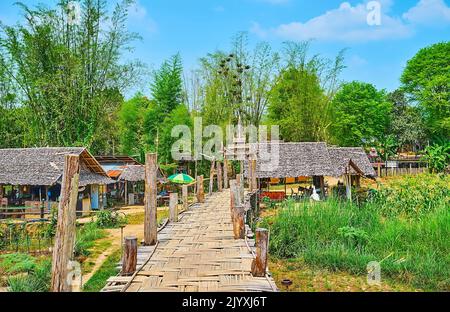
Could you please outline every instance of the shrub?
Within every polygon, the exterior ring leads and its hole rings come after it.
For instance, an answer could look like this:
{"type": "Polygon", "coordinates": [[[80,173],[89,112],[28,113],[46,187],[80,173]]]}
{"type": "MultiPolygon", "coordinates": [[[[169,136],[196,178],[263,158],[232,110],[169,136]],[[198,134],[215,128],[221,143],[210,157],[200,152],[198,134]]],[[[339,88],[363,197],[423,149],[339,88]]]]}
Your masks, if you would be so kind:
{"type": "Polygon", "coordinates": [[[98,212],[97,217],[96,223],[99,228],[104,228],[102,229],[111,228],[116,228],[126,224],[126,218],[122,216],[118,213],[111,210],[103,210],[98,212]]]}
{"type": "Polygon", "coordinates": [[[13,276],[8,279],[8,288],[10,292],[48,292],[50,288],[51,276],[51,260],[45,260],[35,266],[33,270],[26,275],[13,276]]]}

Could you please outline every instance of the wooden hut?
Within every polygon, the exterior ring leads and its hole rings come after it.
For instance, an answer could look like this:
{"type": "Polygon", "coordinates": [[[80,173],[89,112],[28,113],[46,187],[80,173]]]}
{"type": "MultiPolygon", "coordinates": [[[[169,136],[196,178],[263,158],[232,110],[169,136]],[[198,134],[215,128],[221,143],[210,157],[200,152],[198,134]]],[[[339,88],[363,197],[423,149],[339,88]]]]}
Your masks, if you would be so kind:
{"type": "MultiPolygon", "coordinates": [[[[256,177],[260,180],[280,179],[285,181],[302,178],[312,178],[314,186],[321,191],[322,198],[325,194],[325,177],[354,176],[356,181],[361,176],[371,177],[375,176],[375,172],[362,148],[329,148],[326,143],[322,142],[314,143],[299,143],[269,142],[257,144],[257,162],[256,177]],[[271,156],[268,158],[264,155],[271,156]]],[[[249,177],[248,166],[247,161],[244,166],[244,176],[249,177]]]]}
{"type": "Polygon", "coordinates": [[[48,212],[52,206],[56,206],[59,199],[61,188],[61,182],[64,166],[65,155],[75,154],[80,156],[80,166],[79,197],[77,209],[80,213],[87,213],[93,210],[99,209],[105,204],[101,195],[105,190],[105,185],[113,182],[92,155],[84,148],[68,148],[42,148],[20,149],[0,149],[0,197],[4,206],[21,207],[26,208],[40,206],[46,207],[48,212]]]}
{"type": "MultiPolygon", "coordinates": [[[[141,165],[130,165],[123,167],[122,172],[118,178],[118,182],[124,183],[124,195],[127,205],[143,204],[144,196],[145,166],[141,165]]],[[[162,184],[167,182],[166,178],[160,169],[159,169],[157,173],[157,177],[158,183],[162,184]]]]}

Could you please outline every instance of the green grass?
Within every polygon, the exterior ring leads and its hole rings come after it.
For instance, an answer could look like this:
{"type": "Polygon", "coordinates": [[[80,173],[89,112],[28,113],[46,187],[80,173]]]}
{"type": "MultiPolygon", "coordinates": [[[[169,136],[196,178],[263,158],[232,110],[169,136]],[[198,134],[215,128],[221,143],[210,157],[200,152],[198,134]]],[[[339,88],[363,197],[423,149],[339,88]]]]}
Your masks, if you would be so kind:
{"type": "Polygon", "coordinates": [[[96,223],[88,223],[83,226],[77,230],[75,245],[75,256],[78,257],[83,256],[81,257],[86,257],[90,255],[90,250],[95,246],[95,241],[106,237],[107,233],[105,230],[99,228],[96,223]]]}
{"type": "Polygon", "coordinates": [[[84,286],[83,289],[84,292],[98,292],[105,286],[108,279],[113,276],[117,275],[120,272],[117,268],[117,263],[119,263],[121,255],[120,254],[120,250],[117,251],[110,255],[100,268],[84,286]]]}
{"type": "Polygon", "coordinates": [[[301,258],[308,264],[336,271],[343,271],[358,275],[367,275],[366,266],[371,261],[381,261],[382,275],[421,289],[446,291],[450,290],[450,213],[448,203],[450,189],[435,188],[436,183],[442,186],[438,180],[428,176],[418,177],[416,185],[409,180],[400,188],[387,190],[384,195],[360,206],[344,201],[330,200],[326,202],[313,204],[308,202],[302,203],[286,202],[276,216],[267,219],[262,224],[271,227],[271,234],[270,253],[280,259],[301,258]],[[426,190],[421,189],[423,182],[425,178],[431,187],[426,190]],[[420,197],[417,193],[429,193],[433,191],[437,194],[420,197]],[[400,198],[397,192],[402,192],[400,198]],[[414,195],[414,200],[408,197],[414,195]],[[413,202],[415,208],[410,208],[413,202]]]}

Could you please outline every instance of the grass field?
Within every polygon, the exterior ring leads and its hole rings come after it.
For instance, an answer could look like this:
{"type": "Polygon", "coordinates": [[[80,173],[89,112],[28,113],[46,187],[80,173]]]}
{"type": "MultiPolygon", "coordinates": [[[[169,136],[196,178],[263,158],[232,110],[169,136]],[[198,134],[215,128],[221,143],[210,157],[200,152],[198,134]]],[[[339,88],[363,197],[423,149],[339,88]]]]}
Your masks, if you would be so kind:
{"type": "Polygon", "coordinates": [[[374,197],[363,204],[358,205],[345,201],[331,200],[320,203],[301,203],[285,202],[276,214],[265,218],[262,225],[270,227],[271,231],[270,253],[277,259],[297,259],[308,265],[328,270],[332,272],[344,272],[357,276],[367,276],[367,263],[374,261],[381,262],[382,274],[385,278],[402,283],[408,288],[445,291],[450,290],[450,178],[424,175],[417,177],[408,177],[397,181],[387,187],[381,187],[374,197]]]}

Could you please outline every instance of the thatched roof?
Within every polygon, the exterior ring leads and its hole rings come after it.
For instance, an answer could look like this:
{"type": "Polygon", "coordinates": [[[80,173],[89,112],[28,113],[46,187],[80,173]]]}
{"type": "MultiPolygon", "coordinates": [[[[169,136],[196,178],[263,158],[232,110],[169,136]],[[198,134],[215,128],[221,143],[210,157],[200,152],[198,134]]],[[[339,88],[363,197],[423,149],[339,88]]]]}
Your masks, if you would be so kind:
{"type": "Polygon", "coordinates": [[[73,154],[80,156],[80,186],[84,186],[94,184],[107,184],[114,183],[108,177],[100,165],[90,153],[84,148],[75,147],[73,148],[69,147],[67,148],[40,148],[18,149],[0,149],[0,184],[9,185],[51,186],[60,182],[63,173],[65,156],[73,154]]]}
{"type": "MultiPolygon", "coordinates": [[[[326,143],[279,143],[275,144],[269,143],[260,143],[257,148],[257,178],[276,178],[297,177],[306,176],[304,177],[319,176],[330,176],[334,175],[334,171],[332,167],[326,143]],[[269,158],[265,160],[264,153],[270,153],[275,159],[277,145],[279,148],[279,162],[275,161],[271,162],[269,158]]],[[[244,173],[247,177],[248,167],[247,162],[245,162],[244,173]]]]}
{"type": "MultiPolygon", "coordinates": [[[[261,143],[253,146],[257,156],[257,178],[281,178],[298,177],[329,176],[338,177],[343,175],[351,163],[351,174],[359,174],[363,173],[366,176],[375,176],[375,172],[362,148],[329,148],[326,143],[321,142],[317,143],[261,143]],[[279,152],[279,162],[263,158],[265,153],[270,153],[273,159],[276,154],[276,149],[277,145],[279,152]]],[[[244,162],[244,175],[248,177],[248,162],[244,162]]]]}
{"type": "Polygon", "coordinates": [[[335,168],[337,176],[343,176],[346,172],[346,168],[348,167],[350,160],[360,169],[365,176],[375,177],[376,173],[368,157],[363,148],[340,148],[334,147],[328,149],[329,151],[330,157],[335,168]]]}
{"type": "MultiPolygon", "coordinates": [[[[140,182],[145,181],[145,166],[141,165],[131,165],[129,166],[125,166],[119,178],[120,181],[136,182],[140,182]]],[[[157,179],[159,183],[165,183],[166,179],[162,173],[160,169],[158,169],[157,174],[157,179]]]]}

